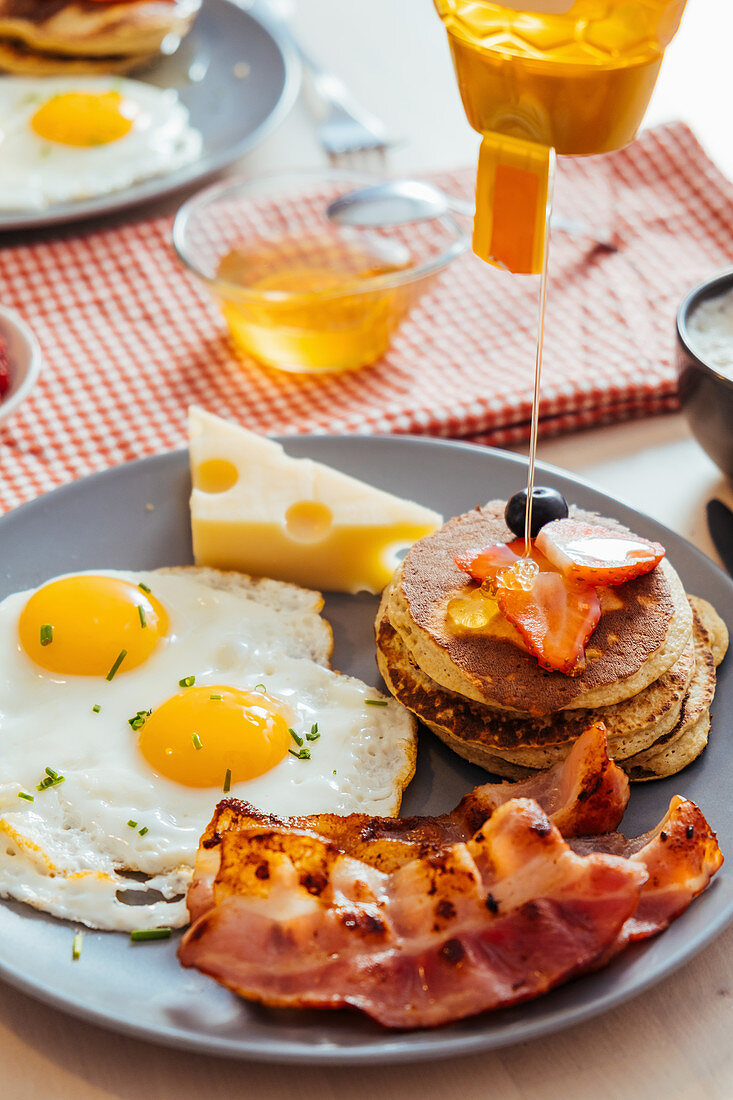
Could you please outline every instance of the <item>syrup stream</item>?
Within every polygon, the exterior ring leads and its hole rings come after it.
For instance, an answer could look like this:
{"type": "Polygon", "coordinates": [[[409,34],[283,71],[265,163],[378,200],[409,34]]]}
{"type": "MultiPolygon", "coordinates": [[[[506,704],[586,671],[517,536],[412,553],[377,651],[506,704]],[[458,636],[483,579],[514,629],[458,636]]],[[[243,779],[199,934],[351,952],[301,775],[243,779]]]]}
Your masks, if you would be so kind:
{"type": "Polygon", "coordinates": [[[544,323],[547,287],[550,232],[550,221],[554,183],[555,156],[554,149],[550,149],[547,200],[545,216],[545,238],[542,271],[540,276],[536,357],[534,381],[529,450],[527,493],[527,503],[525,513],[524,550],[523,557],[528,558],[531,550],[530,537],[532,518],[532,498],[535,475],[535,464],[538,434],[540,403],[540,386],[544,333],[544,323]]]}

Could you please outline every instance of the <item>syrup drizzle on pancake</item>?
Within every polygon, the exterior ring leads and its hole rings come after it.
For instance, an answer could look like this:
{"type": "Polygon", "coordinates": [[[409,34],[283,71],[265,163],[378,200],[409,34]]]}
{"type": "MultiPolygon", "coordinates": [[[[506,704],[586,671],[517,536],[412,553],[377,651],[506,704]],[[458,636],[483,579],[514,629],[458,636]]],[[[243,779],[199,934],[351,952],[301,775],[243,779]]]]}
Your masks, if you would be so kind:
{"type": "Polygon", "coordinates": [[[544,245],[544,252],[539,291],[537,340],[530,437],[527,491],[527,502],[525,514],[524,557],[528,558],[531,552],[532,497],[534,485],[535,467],[539,421],[541,373],[544,337],[544,322],[546,301],[550,232],[550,221],[554,180],[554,154],[551,154],[549,168],[544,245]]]}

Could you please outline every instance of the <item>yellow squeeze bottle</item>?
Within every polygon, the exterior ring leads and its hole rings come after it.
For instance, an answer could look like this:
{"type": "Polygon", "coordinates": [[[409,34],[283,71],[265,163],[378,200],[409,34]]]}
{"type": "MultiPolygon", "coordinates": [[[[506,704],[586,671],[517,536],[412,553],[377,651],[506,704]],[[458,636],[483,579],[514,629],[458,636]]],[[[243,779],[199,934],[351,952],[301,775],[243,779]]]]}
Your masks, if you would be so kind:
{"type": "Polygon", "coordinates": [[[503,5],[483,0],[433,0],[446,28],[464,109],[470,125],[482,135],[477,178],[473,248],[481,258],[516,273],[540,273],[543,268],[554,153],[582,155],[605,152],[622,147],[634,138],[652,93],[666,47],[678,29],[686,0],[504,0],[503,5]]]}

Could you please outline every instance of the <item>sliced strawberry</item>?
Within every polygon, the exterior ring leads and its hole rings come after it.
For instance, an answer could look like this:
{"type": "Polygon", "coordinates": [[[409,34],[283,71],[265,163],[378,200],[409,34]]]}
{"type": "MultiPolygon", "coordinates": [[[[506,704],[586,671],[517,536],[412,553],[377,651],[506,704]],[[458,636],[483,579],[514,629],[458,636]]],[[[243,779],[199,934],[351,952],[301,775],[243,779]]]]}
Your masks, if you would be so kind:
{"type": "Polygon", "coordinates": [[[496,590],[497,603],[504,616],[517,628],[529,650],[533,653],[542,667],[572,675],[581,672],[585,665],[584,648],[600,619],[601,607],[597,592],[590,584],[574,583],[557,572],[539,572],[529,589],[499,585],[496,590]]]}
{"type": "Polygon", "coordinates": [[[621,584],[654,569],[665,555],[665,549],[659,544],[629,533],[567,518],[554,521],[542,527],[535,541],[538,548],[560,572],[570,580],[581,581],[598,586],[611,586],[621,584]]]}
{"type": "Polygon", "coordinates": [[[454,560],[459,569],[471,575],[475,580],[482,582],[486,580],[493,581],[498,572],[516,563],[522,555],[524,550],[524,539],[517,539],[510,543],[499,543],[488,546],[475,555],[468,557],[456,557],[454,560]]]}
{"type": "MultiPolygon", "coordinates": [[[[454,559],[456,565],[480,583],[487,582],[487,586],[493,589],[496,583],[501,583],[501,574],[510,567],[516,567],[523,559],[525,543],[523,538],[519,538],[507,544],[503,543],[494,544],[484,549],[474,556],[454,559]]],[[[535,540],[531,541],[529,559],[542,571],[555,572],[556,568],[535,545],[535,540]]]]}

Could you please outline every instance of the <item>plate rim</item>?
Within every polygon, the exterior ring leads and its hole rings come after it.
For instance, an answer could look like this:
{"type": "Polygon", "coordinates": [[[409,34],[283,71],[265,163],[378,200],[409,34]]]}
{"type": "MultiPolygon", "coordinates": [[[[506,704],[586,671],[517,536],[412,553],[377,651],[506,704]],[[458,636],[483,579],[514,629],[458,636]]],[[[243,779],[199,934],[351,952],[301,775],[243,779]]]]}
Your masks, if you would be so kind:
{"type": "MultiPolygon", "coordinates": [[[[176,194],[197,183],[205,183],[264,140],[283,122],[292,109],[298,97],[302,83],[302,63],[290,35],[264,8],[258,0],[253,0],[248,6],[235,0],[206,0],[207,9],[219,6],[234,10],[238,15],[259,25],[269,37],[282,57],[284,72],[283,84],[276,103],[268,115],[253,131],[218,154],[200,158],[172,173],[151,178],[118,192],[70,204],[63,204],[37,211],[0,212],[0,234],[65,225],[122,213],[176,194]]],[[[147,70],[142,71],[143,79],[147,70]]]]}
{"type": "MultiPolygon", "coordinates": [[[[731,895],[700,934],[682,944],[650,972],[598,996],[592,1004],[576,1003],[557,1009],[551,1019],[517,1020],[508,1029],[492,1035],[490,1023],[496,1016],[489,1011],[465,1022],[486,1019],[486,1027],[465,1036],[442,1030],[385,1031],[349,1046],[337,1045],[330,1048],[281,1037],[263,1047],[255,1041],[191,1034],[173,1026],[161,1026],[151,1033],[149,1026],[119,1019],[113,1012],[89,1006],[74,995],[61,996],[49,991],[0,958],[0,979],[26,994],[66,1014],[114,1032],[159,1045],[203,1054],[267,1063],[353,1066],[369,1063],[377,1056],[383,1065],[438,1060],[495,1050],[548,1035],[594,1018],[638,996],[658,984],[708,946],[733,920],[733,899],[731,895]]],[[[356,433],[305,433],[269,437],[285,445],[313,441],[367,446],[387,442],[391,445],[438,447],[484,455],[490,460],[526,467],[526,457],[479,444],[417,435],[371,435],[356,433]]],[[[75,479],[0,516],[0,534],[5,521],[63,499],[83,487],[87,489],[112,478],[135,478],[138,472],[169,464],[173,470],[188,466],[188,448],[184,446],[161,453],[142,457],[75,479]]],[[[730,576],[692,543],[663,524],[564,469],[539,461],[536,470],[565,479],[617,505],[627,516],[637,517],[661,533],[667,532],[690,553],[694,561],[733,589],[730,576]]],[[[645,950],[644,944],[630,946],[624,954],[630,957],[645,950]]],[[[328,1016],[324,1010],[322,1035],[328,1031],[328,1016]]],[[[716,890],[720,884],[714,880],[708,891],[716,890]]],[[[450,1027],[460,1027],[464,1021],[457,1021],[450,1027]]]]}

